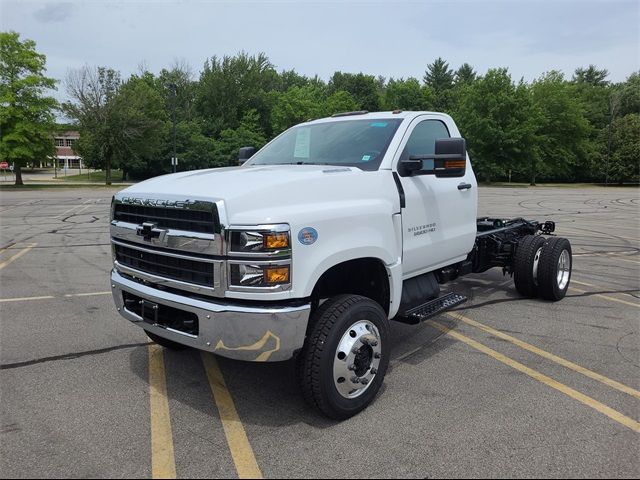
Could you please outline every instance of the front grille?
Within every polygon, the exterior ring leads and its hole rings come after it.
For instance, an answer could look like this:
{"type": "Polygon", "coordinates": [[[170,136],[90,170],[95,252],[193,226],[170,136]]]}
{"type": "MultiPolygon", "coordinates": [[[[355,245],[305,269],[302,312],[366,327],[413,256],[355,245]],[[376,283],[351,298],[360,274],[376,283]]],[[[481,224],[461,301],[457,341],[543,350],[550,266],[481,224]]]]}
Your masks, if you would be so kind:
{"type": "Polygon", "coordinates": [[[152,253],[116,244],[114,244],[117,263],[147,273],[163,277],[169,279],[210,287],[214,287],[214,273],[213,264],[206,262],[173,257],[157,253],[152,253]]]}
{"type": "Polygon", "coordinates": [[[156,223],[158,227],[183,230],[187,231],[203,233],[215,233],[219,231],[219,222],[217,212],[215,205],[211,205],[210,209],[204,210],[196,210],[176,208],[126,204],[116,203],[114,210],[114,220],[137,224],[141,224],[145,222],[151,222],[156,223]]]}

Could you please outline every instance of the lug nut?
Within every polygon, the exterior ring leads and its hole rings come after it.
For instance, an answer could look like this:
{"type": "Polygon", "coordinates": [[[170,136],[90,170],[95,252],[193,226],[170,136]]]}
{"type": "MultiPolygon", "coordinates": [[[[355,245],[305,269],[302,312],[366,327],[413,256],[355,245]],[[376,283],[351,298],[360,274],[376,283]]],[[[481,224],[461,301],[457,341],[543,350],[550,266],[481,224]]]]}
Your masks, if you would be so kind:
{"type": "Polygon", "coordinates": [[[360,382],[360,378],[356,376],[355,376],[350,379],[350,381],[355,384],[361,383],[360,382]]]}
{"type": "Polygon", "coordinates": [[[362,385],[367,385],[369,383],[369,379],[365,378],[361,378],[363,379],[360,379],[360,383],[364,384],[362,385]]]}
{"type": "Polygon", "coordinates": [[[377,374],[377,369],[375,368],[371,368],[370,371],[370,373],[374,375],[377,374]]]}
{"type": "Polygon", "coordinates": [[[374,347],[378,345],[378,341],[371,335],[366,335],[360,338],[361,343],[362,343],[369,346],[374,347]]]}
{"type": "Polygon", "coordinates": [[[348,367],[348,370],[352,371],[355,370],[355,366],[354,364],[350,364],[348,367]]]}
{"type": "Polygon", "coordinates": [[[374,354],[374,358],[379,359],[381,358],[381,354],[379,352],[375,352],[374,354]]]}

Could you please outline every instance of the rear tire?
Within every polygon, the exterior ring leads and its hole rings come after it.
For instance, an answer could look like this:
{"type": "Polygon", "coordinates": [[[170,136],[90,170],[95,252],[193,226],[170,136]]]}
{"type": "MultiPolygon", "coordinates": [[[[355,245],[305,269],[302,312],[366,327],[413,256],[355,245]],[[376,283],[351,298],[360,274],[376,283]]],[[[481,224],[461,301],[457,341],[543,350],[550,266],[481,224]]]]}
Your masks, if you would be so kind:
{"type": "Polygon", "coordinates": [[[538,270],[538,274],[539,294],[542,299],[553,301],[558,301],[565,297],[570,281],[572,270],[572,252],[569,240],[561,237],[552,237],[547,240],[542,250],[538,270]]]}
{"type": "Polygon", "coordinates": [[[387,316],[379,304],[368,298],[357,295],[339,295],[324,302],[314,313],[314,324],[297,361],[298,380],[305,400],[328,417],[338,420],[343,420],[355,415],[367,407],[375,397],[382,384],[389,362],[389,324],[387,316]]]}
{"type": "Polygon", "coordinates": [[[519,240],[514,260],[514,280],[515,286],[519,293],[523,296],[531,298],[536,297],[538,293],[538,281],[537,277],[539,266],[539,261],[545,242],[545,238],[540,236],[528,235],[519,240]]]}
{"type": "Polygon", "coordinates": [[[167,339],[145,330],[146,335],[154,342],[168,349],[173,350],[183,350],[189,347],[178,343],[167,339]]]}

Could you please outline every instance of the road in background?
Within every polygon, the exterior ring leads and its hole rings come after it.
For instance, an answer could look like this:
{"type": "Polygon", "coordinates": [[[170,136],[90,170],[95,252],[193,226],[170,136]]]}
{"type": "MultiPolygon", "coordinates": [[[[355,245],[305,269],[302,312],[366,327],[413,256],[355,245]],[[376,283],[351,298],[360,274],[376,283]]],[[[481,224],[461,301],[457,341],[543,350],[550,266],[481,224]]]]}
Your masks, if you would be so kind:
{"type": "Polygon", "coordinates": [[[434,323],[415,327],[392,323],[393,358],[380,396],[365,412],[342,423],[328,421],[304,404],[293,377],[293,363],[253,364],[204,357],[194,350],[175,352],[151,348],[143,332],[116,314],[107,280],[111,262],[108,228],[109,204],[114,189],[73,189],[0,191],[0,476],[7,477],[146,477],[154,476],[207,477],[265,476],[270,477],[640,477],[640,438],[634,427],[640,419],[640,208],[637,188],[480,188],[480,215],[558,221],[558,233],[571,239],[574,252],[574,271],[569,296],[558,304],[521,298],[500,270],[467,277],[447,287],[468,296],[470,300],[452,313],[438,316],[434,323]]]}

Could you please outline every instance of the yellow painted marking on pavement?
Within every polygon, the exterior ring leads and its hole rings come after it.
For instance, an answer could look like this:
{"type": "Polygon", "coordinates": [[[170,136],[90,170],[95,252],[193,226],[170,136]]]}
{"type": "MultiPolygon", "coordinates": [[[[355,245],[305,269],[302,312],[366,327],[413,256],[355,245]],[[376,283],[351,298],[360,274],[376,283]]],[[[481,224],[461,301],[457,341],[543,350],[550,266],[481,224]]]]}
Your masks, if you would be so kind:
{"type": "Polygon", "coordinates": [[[603,375],[599,374],[565,359],[555,355],[509,335],[481,323],[477,321],[453,312],[448,312],[447,315],[486,332],[492,335],[507,341],[523,349],[540,356],[553,362],[582,374],[620,391],[640,399],[640,391],[634,389],[614,380],[608,378],[603,375]]]}
{"type": "Polygon", "coordinates": [[[104,291],[100,292],[81,293],[73,294],[66,294],[63,296],[68,297],[78,297],[93,296],[106,295],[110,295],[113,293],[110,291],[104,291]]]}
{"type": "Polygon", "coordinates": [[[27,247],[21,250],[17,253],[15,254],[7,260],[1,263],[0,264],[0,270],[27,253],[37,245],[37,243],[32,243],[27,247]]]}
{"type": "MultiPolygon", "coordinates": [[[[640,307],[640,303],[636,303],[630,302],[616,298],[601,294],[593,294],[593,297],[594,296],[605,299],[611,301],[616,302],[635,307],[640,307]]],[[[587,291],[573,287],[569,287],[569,289],[578,293],[589,293],[587,291]]]]}
{"type": "Polygon", "coordinates": [[[237,472],[239,478],[263,478],[245,431],[225,382],[224,378],[214,355],[202,352],[202,358],[213,395],[222,422],[226,437],[237,472]]]}
{"type": "Polygon", "coordinates": [[[0,299],[0,303],[14,302],[23,301],[31,301],[49,299],[53,299],[56,297],[48,295],[50,296],[42,296],[26,297],[10,298],[4,299],[0,299]]]}
{"type": "Polygon", "coordinates": [[[176,471],[172,433],[169,410],[163,354],[163,348],[158,345],[149,345],[148,349],[149,359],[150,414],[151,422],[151,445],[152,467],[152,478],[176,478],[176,471]]]}
{"type": "Polygon", "coordinates": [[[615,421],[639,434],[640,432],[640,423],[609,407],[588,396],[581,393],[551,378],[516,361],[474,340],[431,320],[427,320],[426,323],[446,334],[489,356],[502,363],[513,368],[546,385],[557,390],[562,393],[605,415],[615,421]]]}

